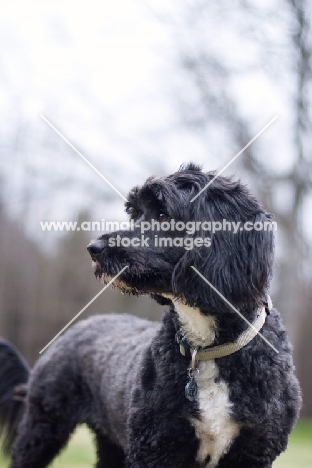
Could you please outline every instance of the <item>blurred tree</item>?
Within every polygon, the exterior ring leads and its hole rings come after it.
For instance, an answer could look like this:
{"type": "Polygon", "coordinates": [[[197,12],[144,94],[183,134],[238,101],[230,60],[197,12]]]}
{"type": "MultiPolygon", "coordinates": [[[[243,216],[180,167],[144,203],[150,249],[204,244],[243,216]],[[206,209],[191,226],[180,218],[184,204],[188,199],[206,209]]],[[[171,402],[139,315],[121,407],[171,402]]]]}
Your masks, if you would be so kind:
{"type": "Polygon", "coordinates": [[[0,309],[0,334],[8,338],[24,351],[32,348],[32,343],[35,342],[38,331],[34,326],[39,305],[37,299],[37,294],[40,290],[41,266],[44,261],[44,257],[37,248],[35,244],[25,236],[21,224],[10,219],[3,209],[0,212],[0,223],[1,227],[0,236],[0,309]]]}
{"type": "MultiPolygon", "coordinates": [[[[294,197],[294,206],[292,215],[299,214],[295,220],[299,222],[296,226],[302,227],[302,216],[308,216],[307,209],[303,207],[305,200],[311,195],[312,167],[312,146],[311,137],[312,125],[311,116],[312,80],[312,49],[311,24],[312,4],[307,0],[288,0],[292,9],[295,24],[292,30],[292,36],[295,55],[296,86],[295,101],[295,137],[297,152],[297,160],[293,172],[288,175],[295,188],[294,197]]],[[[303,281],[298,285],[294,318],[298,323],[298,339],[297,343],[298,371],[304,398],[304,403],[302,414],[306,416],[312,416],[312,367],[311,354],[312,350],[311,343],[312,328],[311,291],[312,277],[311,266],[311,248],[301,231],[299,236],[295,240],[301,255],[301,261],[298,265],[303,281]],[[304,313],[299,314],[300,310],[304,313]]],[[[292,274],[291,264],[288,265],[288,275],[292,274]]]]}

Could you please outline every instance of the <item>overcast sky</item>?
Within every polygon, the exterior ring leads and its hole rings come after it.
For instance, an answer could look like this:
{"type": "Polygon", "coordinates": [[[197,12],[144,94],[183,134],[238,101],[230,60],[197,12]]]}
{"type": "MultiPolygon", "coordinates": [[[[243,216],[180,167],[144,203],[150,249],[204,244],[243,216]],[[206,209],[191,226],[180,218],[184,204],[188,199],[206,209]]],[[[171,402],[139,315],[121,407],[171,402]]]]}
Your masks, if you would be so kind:
{"type": "MultiPolygon", "coordinates": [[[[37,229],[39,219],[66,219],[79,207],[90,206],[91,186],[110,194],[112,201],[97,212],[103,217],[122,216],[123,202],[87,164],[54,133],[40,117],[42,113],[53,124],[125,195],[134,183],[142,183],[149,174],[170,172],[178,168],[182,162],[190,160],[203,164],[206,170],[218,169],[235,155],[236,149],[227,145],[221,133],[212,128],[206,138],[180,128],[178,107],[175,103],[175,93],[192,100],[192,90],[176,67],[177,41],[181,48],[196,47],[196,41],[207,40],[207,46],[244,71],[233,77],[231,85],[242,113],[250,119],[255,134],[277,113],[279,118],[257,143],[263,152],[264,163],[275,171],[284,171],[290,168],[293,160],[293,148],[289,130],[292,123],[290,103],[286,98],[285,88],[292,86],[285,80],[283,85],[259,65],[261,49],[252,42],[246,42],[244,34],[246,25],[241,16],[228,17],[221,22],[216,21],[218,5],[210,7],[216,13],[203,19],[202,28],[193,35],[185,26],[182,7],[189,2],[141,0],[90,1],[86,4],[57,0],[49,3],[36,1],[12,1],[1,7],[0,28],[0,105],[2,145],[1,170],[11,194],[11,211],[18,213],[26,190],[31,193],[33,201],[28,213],[30,230],[37,229]],[[54,189],[47,197],[46,188],[51,182],[54,189]]],[[[264,34],[283,49],[284,41],[278,22],[271,19],[264,34]]],[[[265,12],[278,7],[279,1],[254,2],[265,12]]],[[[281,194],[279,203],[287,203],[288,190],[286,186],[281,194]]],[[[234,164],[226,173],[239,176],[238,166],[234,164]]]]}

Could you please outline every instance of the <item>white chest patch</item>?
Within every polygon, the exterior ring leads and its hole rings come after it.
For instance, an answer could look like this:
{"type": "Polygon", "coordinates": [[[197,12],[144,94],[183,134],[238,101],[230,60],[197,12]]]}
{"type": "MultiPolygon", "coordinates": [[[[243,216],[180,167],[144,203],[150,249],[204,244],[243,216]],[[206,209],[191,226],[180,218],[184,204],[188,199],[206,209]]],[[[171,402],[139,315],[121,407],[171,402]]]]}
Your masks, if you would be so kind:
{"type": "Polygon", "coordinates": [[[228,450],[239,432],[239,427],[231,418],[231,408],[232,404],[229,400],[229,391],[226,383],[222,380],[216,383],[215,379],[218,375],[218,368],[214,360],[201,362],[198,365],[199,373],[196,377],[196,381],[198,386],[198,394],[197,398],[200,411],[201,420],[195,419],[191,421],[195,428],[196,434],[200,442],[199,449],[197,455],[197,461],[203,463],[210,455],[210,461],[205,468],[213,468],[217,466],[219,460],[228,450]]]}
{"type": "Polygon", "coordinates": [[[215,337],[215,331],[216,325],[214,317],[208,317],[202,314],[199,309],[191,307],[171,298],[175,306],[177,313],[178,313],[182,331],[186,337],[189,343],[202,347],[210,345],[214,341],[215,337]]]}
{"type": "MultiPolygon", "coordinates": [[[[222,456],[227,453],[232,443],[239,433],[239,427],[231,418],[231,410],[232,404],[229,399],[229,390],[227,384],[221,380],[217,382],[215,381],[219,373],[218,367],[213,359],[206,361],[200,361],[197,365],[199,372],[194,374],[198,387],[198,393],[197,397],[200,413],[200,419],[192,419],[191,422],[195,428],[196,435],[199,440],[199,447],[197,455],[197,461],[203,465],[209,455],[210,461],[206,464],[205,468],[213,468],[217,467],[219,461],[222,456]]],[[[193,308],[181,303],[172,297],[180,321],[182,330],[190,344],[202,347],[210,345],[214,341],[217,328],[217,324],[214,318],[202,314],[199,309],[193,308]]]]}

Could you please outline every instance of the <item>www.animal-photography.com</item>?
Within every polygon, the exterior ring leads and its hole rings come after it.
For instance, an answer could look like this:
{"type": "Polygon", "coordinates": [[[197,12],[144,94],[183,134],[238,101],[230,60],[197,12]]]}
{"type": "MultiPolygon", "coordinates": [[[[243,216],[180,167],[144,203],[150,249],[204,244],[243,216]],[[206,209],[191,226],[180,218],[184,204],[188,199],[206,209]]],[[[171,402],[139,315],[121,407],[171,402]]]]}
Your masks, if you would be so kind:
{"type": "Polygon", "coordinates": [[[19,1],[4,6],[0,20],[2,77],[0,81],[1,116],[0,217],[0,468],[306,468],[311,466],[312,411],[311,314],[312,257],[311,190],[311,8],[307,0],[191,2],[184,0],[93,2],[83,5],[69,1],[46,4],[33,0],[25,4],[19,1]]]}

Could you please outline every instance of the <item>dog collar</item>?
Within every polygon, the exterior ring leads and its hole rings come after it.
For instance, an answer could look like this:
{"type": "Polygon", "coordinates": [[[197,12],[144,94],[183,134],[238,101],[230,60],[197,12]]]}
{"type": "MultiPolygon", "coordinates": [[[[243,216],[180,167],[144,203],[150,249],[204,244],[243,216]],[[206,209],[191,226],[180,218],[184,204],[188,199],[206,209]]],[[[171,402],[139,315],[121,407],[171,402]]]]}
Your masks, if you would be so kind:
{"type": "Polygon", "coordinates": [[[204,361],[216,359],[230,355],[238,351],[247,345],[258,333],[264,325],[267,314],[269,314],[272,307],[272,301],[268,295],[267,300],[262,308],[258,309],[257,317],[253,323],[233,342],[231,342],[205,349],[193,348],[188,344],[179,331],[176,335],[176,340],[179,345],[180,351],[181,354],[186,357],[196,355],[196,361],[204,361]]]}

